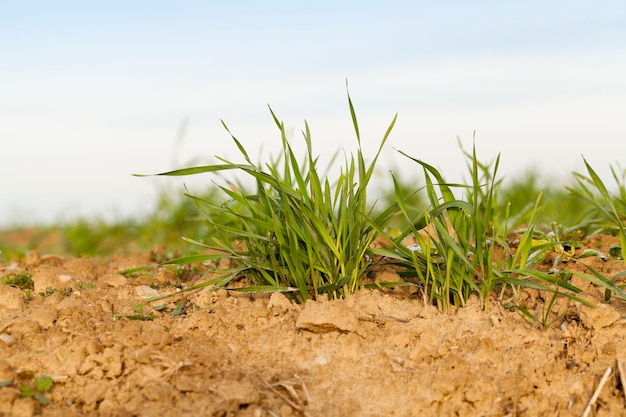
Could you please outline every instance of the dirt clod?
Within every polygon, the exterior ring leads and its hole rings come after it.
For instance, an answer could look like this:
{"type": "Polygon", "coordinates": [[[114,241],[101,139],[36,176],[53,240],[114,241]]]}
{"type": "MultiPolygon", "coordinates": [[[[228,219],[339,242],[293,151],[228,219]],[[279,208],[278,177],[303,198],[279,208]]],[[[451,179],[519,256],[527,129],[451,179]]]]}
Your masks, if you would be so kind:
{"type": "Polygon", "coordinates": [[[324,333],[334,331],[345,332],[353,332],[357,330],[358,320],[356,313],[349,308],[346,302],[334,300],[327,303],[317,302],[310,300],[305,305],[296,322],[296,329],[307,330],[316,333],[324,333]]]}
{"type": "Polygon", "coordinates": [[[610,306],[605,304],[601,304],[594,307],[581,306],[579,315],[582,322],[587,328],[594,329],[599,329],[611,326],[621,318],[620,313],[610,306]]]}

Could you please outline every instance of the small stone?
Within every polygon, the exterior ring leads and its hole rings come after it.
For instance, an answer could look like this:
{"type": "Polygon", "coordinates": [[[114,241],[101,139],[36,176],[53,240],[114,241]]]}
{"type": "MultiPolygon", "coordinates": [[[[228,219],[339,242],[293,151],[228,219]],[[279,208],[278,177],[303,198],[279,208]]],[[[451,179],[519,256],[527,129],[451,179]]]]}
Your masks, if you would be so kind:
{"type": "Polygon", "coordinates": [[[318,356],[317,355],[313,361],[314,366],[315,365],[324,366],[328,364],[329,362],[329,361],[325,356],[319,355],[318,356]]]}
{"type": "Polygon", "coordinates": [[[1,341],[8,345],[12,345],[16,343],[17,342],[16,338],[9,334],[3,333],[4,334],[0,334],[0,341],[1,341]]]}
{"type": "Polygon", "coordinates": [[[159,292],[149,286],[145,285],[140,285],[142,286],[137,286],[135,289],[135,293],[138,297],[143,298],[148,298],[155,297],[159,295],[159,292]]]}
{"type": "Polygon", "coordinates": [[[58,278],[61,283],[65,283],[69,282],[72,278],[72,276],[67,274],[60,274],[58,277],[58,278]]]}
{"type": "Polygon", "coordinates": [[[109,273],[102,276],[98,279],[98,282],[111,287],[118,287],[126,284],[128,280],[127,278],[120,274],[113,273],[109,273]]]}

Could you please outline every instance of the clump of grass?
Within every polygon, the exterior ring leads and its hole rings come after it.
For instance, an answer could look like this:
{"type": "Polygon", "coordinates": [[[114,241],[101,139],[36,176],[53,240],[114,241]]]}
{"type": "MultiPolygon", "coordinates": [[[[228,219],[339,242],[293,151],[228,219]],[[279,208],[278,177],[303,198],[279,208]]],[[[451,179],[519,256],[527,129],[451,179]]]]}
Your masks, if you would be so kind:
{"type": "Polygon", "coordinates": [[[7,275],[0,278],[0,281],[5,284],[26,291],[30,291],[34,290],[34,283],[32,279],[32,275],[29,271],[24,271],[19,273],[7,275]]]}
{"type": "Polygon", "coordinates": [[[584,213],[584,220],[576,227],[611,233],[619,236],[622,252],[626,246],[626,232],[623,222],[626,217],[626,170],[619,171],[619,167],[611,166],[611,171],[618,190],[617,195],[610,193],[607,187],[588,162],[584,159],[584,163],[587,170],[587,175],[579,173],[574,173],[577,183],[576,187],[568,188],[570,192],[590,208],[584,213]]]}
{"type": "Polygon", "coordinates": [[[217,157],[223,163],[170,171],[158,175],[176,176],[236,170],[255,181],[256,188],[253,192],[231,183],[219,186],[227,201],[219,205],[213,201],[189,195],[207,214],[207,221],[215,232],[211,244],[193,241],[218,253],[178,259],[173,262],[211,259],[217,256],[230,259],[234,267],[225,279],[213,283],[218,286],[226,285],[233,277],[244,275],[252,282],[251,291],[273,291],[294,292],[299,300],[304,301],[310,297],[325,294],[330,298],[344,297],[362,285],[362,278],[371,265],[366,256],[371,244],[393,215],[393,209],[384,210],[374,217],[373,206],[367,201],[367,190],[378,158],[396,121],[395,116],[387,129],[372,161],[366,164],[356,114],[348,93],[348,103],[358,145],[357,155],[346,156],[339,175],[334,179],[320,173],[317,156],[313,153],[311,133],[307,122],[302,133],[307,152],[303,162],[299,162],[286,135],[285,127],[270,107],[270,113],[281,135],[282,153],[276,161],[260,164],[253,162],[242,144],[223,123],[245,162],[237,163],[217,157]],[[225,212],[231,220],[225,223],[212,217],[215,213],[222,218],[225,212]]]}
{"type": "MultiPolygon", "coordinates": [[[[400,275],[418,280],[423,289],[424,302],[436,304],[440,309],[447,311],[454,307],[463,306],[471,295],[477,295],[486,309],[492,293],[497,287],[503,291],[508,286],[517,294],[521,286],[565,296],[586,304],[590,303],[576,296],[582,291],[554,273],[546,273],[531,268],[543,260],[548,252],[560,246],[562,242],[536,239],[536,229],[541,210],[541,192],[537,195],[524,229],[514,242],[509,239],[510,204],[501,219],[496,214],[499,182],[496,178],[499,164],[499,156],[490,165],[478,162],[475,146],[471,153],[467,153],[470,176],[469,184],[452,184],[447,182],[436,168],[422,161],[400,152],[421,166],[424,174],[429,205],[420,215],[412,218],[405,202],[405,195],[394,175],[394,181],[399,208],[405,216],[408,227],[396,237],[387,236],[392,244],[390,248],[372,249],[375,253],[392,259],[406,270],[400,275]],[[415,240],[413,245],[405,245],[407,239],[415,240]]],[[[611,290],[616,288],[607,281],[591,275],[591,280],[611,290]]]]}
{"type": "MultiPolygon", "coordinates": [[[[579,173],[574,173],[578,185],[568,189],[572,195],[580,199],[589,209],[584,213],[582,222],[576,226],[592,233],[601,232],[617,235],[620,241],[619,247],[611,246],[609,255],[613,257],[620,257],[626,264],[626,257],[624,257],[624,248],[626,248],[626,229],[623,222],[626,217],[626,170],[622,170],[619,166],[611,166],[611,172],[617,188],[617,194],[611,193],[605,184],[588,162],[584,159],[587,175],[579,173]]],[[[622,271],[609,279],[587,265],[589,271],[588,278],[597,280],[599,284],[605,287],[605,301],[608,302],[611,298],[613,293],[617,294],[622,300],[626,298],[626,294],[623,292],[624,284],[617,284],[625,276],[626,272],[622,271]]]]}

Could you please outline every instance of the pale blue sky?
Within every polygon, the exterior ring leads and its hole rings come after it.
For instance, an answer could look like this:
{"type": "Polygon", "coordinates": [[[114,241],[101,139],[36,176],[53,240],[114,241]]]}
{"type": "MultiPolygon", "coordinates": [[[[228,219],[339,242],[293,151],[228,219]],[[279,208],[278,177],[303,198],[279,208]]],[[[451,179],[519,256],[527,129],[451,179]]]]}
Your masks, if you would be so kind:
{"type": "MultiPolygon", "coordinates": [[[[303,118],[311,124],[316,152],[330,155],[341,146],[352,152],[355,145],[345,95],[346,77],[361,122],[365,149],[373,153],[393,114],[400,113],[380,169],[393,168],[408,179],[420,171],[392,150],[399,149],[441,168],[445,176],[456,181],[464,171],[464,162],[456,141],[457,134],[469,148],[474,130],[479,153],[485,161],[502,153],[502,173],[510,178],[532,167],[556,178],[567,178],[571,170],[582,170],[581,154],[608,179],[609,164],[620,160],[626,166],[626,4],[622,1],[477,1],[304,2],[118,1],[99,2],[65,1],[0,2],[0,223],[62,220],[78,215],[124,216],[151,209],[159,186],[179,189],[183,181],[131,178],[132,172],[158,172],[194,162],[208,162],[213,154],[235,158],[237,153],[219,122],[222,118],[254,155],[262,142],[267,153],[280,142],[266,107],[268,102],[290,129],[297,144],[303,118]],[[187,118],[190,126],[182,146],[174,141],[179,124],[187,118]]],[[[211,180],[208,176],[185,182],[198,186],[211,180]]]]}

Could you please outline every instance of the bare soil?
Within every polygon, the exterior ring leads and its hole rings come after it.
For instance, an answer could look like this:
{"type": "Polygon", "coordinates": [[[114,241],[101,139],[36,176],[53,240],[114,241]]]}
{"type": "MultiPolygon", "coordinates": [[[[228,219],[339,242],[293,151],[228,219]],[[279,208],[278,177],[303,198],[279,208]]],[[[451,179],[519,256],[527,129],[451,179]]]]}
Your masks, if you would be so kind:
{"type": "MultiPolygon", "coordinates": [[[[486,312],[473,298],[466,307],[448,314],[424,303],[417,289],[362,290],[345,300],[319,300],[296,305],[280,294],[251,294],[203,289],[149,304],[141,301],[146,296],[173,292],[178,278],[173,271],[159,270],[137,278],[126,278],[117,272],[152,262],[150,252],[105,259],[87,259],[44,256],[34,252],[19,262],[0,264],[0,276],[30,270],[36,287],[29,299],[23,291],[0,284],[0,381],[14,381],[0,388],[0,416],[284,416],[581,416],[608,367],[612,371],[589,415],[608,416],[625,415],[625,395],[616,364],[626,358],[626,303],[613,298],[610,303],[604,303],[604,291],[574,275],[572,283],[585,289],[582,297],[598,304],[594,309],[562,298],[557,302],[550,317],[568,312],[546,330],[526,322],[520,313],[503,307],[505,300],[495,293],[486,312]],[[18,388],[40,374],[52,376],[55,383],[45,395],[51,402],[44,407],[33,398],[23,398],[18,388]],[[153,311],[151,306],[167,303],[162,311],[153,311]],[[152,320],[137,320],[141,314],[154,316],[152,320]]],[[[610,277],[624,269],[624,261],[592,257],[582,260],[610,277]]],[[[527,290],[518,295],[523,305],[539,316],[547,303],[537,292],[527,290]]],[[[585,242],[588,247],[607,253],[612,237],[598,236],[585,242]]],[[[211,273],[197,269],[184,285],[211,278],[211,273]]],[[[397,279],[391,270],[381,269],[376,279],[397,279]]],[[[561,267],[584,271],[582,263],[572,262],[561,267]]],[[[554,259],[547,259],[546,269],[554,259]]]]}

